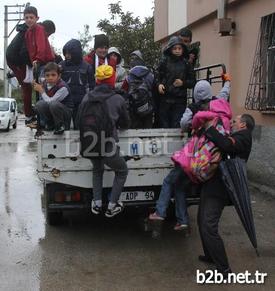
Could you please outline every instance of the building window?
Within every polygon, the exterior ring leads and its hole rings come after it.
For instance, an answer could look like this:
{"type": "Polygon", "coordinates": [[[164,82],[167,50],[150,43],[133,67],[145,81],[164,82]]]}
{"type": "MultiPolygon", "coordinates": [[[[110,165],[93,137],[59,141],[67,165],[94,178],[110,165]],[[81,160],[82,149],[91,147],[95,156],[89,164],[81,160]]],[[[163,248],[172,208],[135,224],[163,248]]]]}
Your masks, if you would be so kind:
{"type": "Polygon", "coordinates": [[[275,13],[262,17],[255,55],[252,68],[245,104],[246,109],[254,110],[267,111],[275,111],[275,13]]]}

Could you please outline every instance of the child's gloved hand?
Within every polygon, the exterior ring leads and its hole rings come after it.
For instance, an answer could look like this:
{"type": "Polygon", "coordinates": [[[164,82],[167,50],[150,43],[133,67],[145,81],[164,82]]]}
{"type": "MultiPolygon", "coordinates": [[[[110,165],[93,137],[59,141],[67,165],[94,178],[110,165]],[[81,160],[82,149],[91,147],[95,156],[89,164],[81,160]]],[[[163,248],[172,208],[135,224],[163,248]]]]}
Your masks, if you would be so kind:
{"type": "Polygon", "coordinates": [[[226,82],[227,81],[231,81],[231,77],[230,74],[226,73],[225,73],[221,75],[222,79],[222,80],[226,82]]]}

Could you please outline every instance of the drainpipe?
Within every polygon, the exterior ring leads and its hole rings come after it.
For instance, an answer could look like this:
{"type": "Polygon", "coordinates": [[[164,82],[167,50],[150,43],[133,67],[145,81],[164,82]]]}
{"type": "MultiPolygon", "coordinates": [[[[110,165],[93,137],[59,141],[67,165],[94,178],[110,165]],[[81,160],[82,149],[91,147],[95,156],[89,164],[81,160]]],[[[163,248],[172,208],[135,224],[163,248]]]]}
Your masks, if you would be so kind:
{"type": "Polygon", "coordinates": [[[218,10],[217,8],[218,14],[218,19],[224,19],[225,17],[225,6],[227,1],[225,0],[218,0],[218,10]]]}
{"type": "Polygon", "coordinates": [[[232,29],[232,21],[231,19],[226,17],[226,8],[227,0],[218,0],[217,14],[218,22],[218,31],[221,35],[222,36],[229,36],[232,29]]]}

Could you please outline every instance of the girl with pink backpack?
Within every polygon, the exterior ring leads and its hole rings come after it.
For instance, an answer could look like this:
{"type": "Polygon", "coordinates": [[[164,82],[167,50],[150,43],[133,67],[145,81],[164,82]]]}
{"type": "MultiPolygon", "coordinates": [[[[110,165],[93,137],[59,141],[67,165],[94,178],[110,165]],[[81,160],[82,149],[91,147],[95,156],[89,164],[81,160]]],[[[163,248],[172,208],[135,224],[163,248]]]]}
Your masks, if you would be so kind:
{"type": "Polygon", "coordinates": [[[196,105],[201,102],[209,110],[201,111],[197,110],[193,118],[193,112],[188,108],[190,112],[181,119],[181,127],[185,121],[192,121],[193,135],[192,137],[183,148],[172,156],[172,160],[175,162],[175,166],[170,172],[164,180],[162,188],[156,206],[156,211],[149,216],[149,220],[164,220],[169,203],[173,192],[174,192],[176,205],[176,214],[177,222],[173,230],[181,230],[188,229],[189,225],[189,220],[185,196],[186,186],[195,183],[200,183],[210,178],[214,173],[221,159],[221,155],[217,148],[206,139],[203,133],[205,123],[211,120],[216,127],[221,133],[226,134],[230,133],[230,121],[232,114],[228,100],[230,87],[230,76],[224,76],[226,82],[220,93],[221,97],[217,96],[218,98],[212,97],[211,85],[206,81],[199,81],[196,85],[194,90],[196,105]],[[204,90],[205,86],[206,84],[207,90],[204,90]],[[184,121],[184,117],[187,117],[184,121]]]}

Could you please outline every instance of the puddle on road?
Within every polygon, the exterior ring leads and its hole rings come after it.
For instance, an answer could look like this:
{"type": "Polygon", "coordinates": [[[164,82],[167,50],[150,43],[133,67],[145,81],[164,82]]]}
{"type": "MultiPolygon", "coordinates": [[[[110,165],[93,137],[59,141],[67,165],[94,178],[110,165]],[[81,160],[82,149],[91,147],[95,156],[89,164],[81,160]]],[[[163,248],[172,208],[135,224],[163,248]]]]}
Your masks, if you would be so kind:
{"type": "Polygon", "coordinates": [[[36,173],[36,161],[37,141],[33,139],[33,133],[24,127],[24,124],[19,122],[17,131],[12,130],[8,133],[0,134],[0,152],[1,156],[0,167],[0,241],[1,246],[5,246],[1,254],[1,263],[0,274],[1,290],[40,290],[40,275],[41,263],[43,259],[43,253],[41,249],[40,242],[45,236],[45,218],[42,209],[41,200],[42,184],[38,181],[36,173]]]}
{"type": "Polygon", "coordinates": [[[6,143],[0,143],[0,151],[3,152],[13,152],[13,153],[18,151],[18,143],[10,142],[6,143]]]}
{"type": "MultiPolygon", "coordinates": [[[[0,152],[2,152],[7,153],[7,152],[11,153],[15,153],[19,151],[22,151],[22,144],[20,144],[16,142],[7,142],[5,143],[0,143],[0,152]]],[[[37,150],[37,143],[36,141],[32,141],[30,142],[29,142],[25,145],[24,145],[27,152],[36,152],[37,150]]],[[[24,149],[23,150],[24,152],[24,149]]]]}
{"type": "Polygon", "coordinates": [[[28,142],[27,147],[27,151],[30,152],[36,152],[37,150],[37,142],[35,141],[31,142],[28,142]]]}

